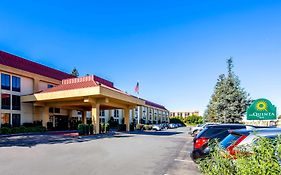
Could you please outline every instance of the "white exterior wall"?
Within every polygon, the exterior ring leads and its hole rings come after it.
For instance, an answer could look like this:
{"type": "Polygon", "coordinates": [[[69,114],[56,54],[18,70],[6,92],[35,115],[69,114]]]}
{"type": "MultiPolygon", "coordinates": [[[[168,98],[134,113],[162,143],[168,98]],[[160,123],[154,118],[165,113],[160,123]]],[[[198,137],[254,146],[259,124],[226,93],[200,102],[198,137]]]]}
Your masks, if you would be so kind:
{"type": "Polygon", "coordinates": [[[48,83],[41,81],[39,83],[39,89],[38,87],[39,91],[46,90],[48,87],[48,83]]]}
{"type": "MultiPolygon", "coordinates": [[[[11,110],[2,110],[1,107],[1,99],[0,102],[1,115],[3,113],[10,113],[10,122],[12,125],[12,115],[15,114],[20,114],[20,116],[21,122],[20,120],[21,126],[24,122],[25,123],[33,122],[34,118],[33,109],[33,104],[31,103],[21,103],[21,110],[12,110],[12,95],[17,95],[19,96],[32,94],[33,92],[33,79],[20,76],[4,72],[3,73],[10,75],[10,83],[11,89],[9,90],[3,90],[1,89],[1,94],[3,93],[10,94],[11,96],[11,110]],[[12,76],[15,76],[20,78],[20,92],[18,92],[12,91],[12,76]]],[[[1,79],[0,81],[1,83],[1,79]]],[[[0,121],[1,123],[1,119],[0,121]]]]}

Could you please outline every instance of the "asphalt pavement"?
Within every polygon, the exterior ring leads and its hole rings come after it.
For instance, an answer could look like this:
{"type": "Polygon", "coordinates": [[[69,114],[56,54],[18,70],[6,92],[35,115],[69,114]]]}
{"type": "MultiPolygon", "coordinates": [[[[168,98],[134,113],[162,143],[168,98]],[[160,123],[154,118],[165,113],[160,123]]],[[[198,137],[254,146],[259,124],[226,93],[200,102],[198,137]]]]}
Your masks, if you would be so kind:
{"type": "Polygon", "coordinates": [[[58,135],[37,135],[17,136],[1,138],[0,143],[0,166],[1,174],[10,175],[75,175],[79,174],[102,175],[195,175],[199,174],[196,166],[189,157],[192,146],[191,142],[192,138],[187,134],[188,128],[179,128],[156,132],[157,131],[145,132],[117,133],[107,134],[83,137],[74,137],[58,135]]]}

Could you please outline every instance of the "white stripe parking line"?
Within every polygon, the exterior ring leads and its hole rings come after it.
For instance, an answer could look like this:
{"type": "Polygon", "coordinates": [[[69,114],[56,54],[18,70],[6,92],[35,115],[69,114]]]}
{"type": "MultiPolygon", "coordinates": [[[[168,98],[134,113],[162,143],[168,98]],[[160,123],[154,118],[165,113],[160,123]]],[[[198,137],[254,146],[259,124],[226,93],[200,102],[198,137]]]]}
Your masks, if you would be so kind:
{"type": "Polygon", "coordinates": [[[178,159],[174,159],[174,161],[184,162],[193,163],[193,161],[191,160],[186,160],[178,159]]]}

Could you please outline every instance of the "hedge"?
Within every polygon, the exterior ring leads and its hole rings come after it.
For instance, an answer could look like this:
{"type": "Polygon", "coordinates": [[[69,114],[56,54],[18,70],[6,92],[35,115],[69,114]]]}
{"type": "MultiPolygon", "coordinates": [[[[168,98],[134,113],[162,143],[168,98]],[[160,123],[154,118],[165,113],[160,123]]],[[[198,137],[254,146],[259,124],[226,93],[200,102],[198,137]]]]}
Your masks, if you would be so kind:
{"type": "Polygon", "coordinates": [[[235,157],[231,155],[226,151],[222,149],[218,145],[211,147],[212,152],[211,152],[210,156],[205,159],[199,161],[199,167],[202,173],[206,175],[263,175],[267,174],[274,175],[280,175],[281,169],[281,138],[277,138],[273,140],[266,138],[259,138],[255,144],[251,146],[250,145],[240,148],[242,150],[240,154],[235,155],[235,157]],[[243,153],[243,150],[247,150],[248,153],[250,149],[250,154],[243,153]]]}
{"type": "Polygon", "coordinates": [[[22,126],[18,127],[14,127],[10,128],[8,127],[4,127],[0,128],[0,134],[10,134],[25,133],[31,133],[40,132],[38,133],[46,132],[46,128],[41,126],[29,127],[22,126]]]}

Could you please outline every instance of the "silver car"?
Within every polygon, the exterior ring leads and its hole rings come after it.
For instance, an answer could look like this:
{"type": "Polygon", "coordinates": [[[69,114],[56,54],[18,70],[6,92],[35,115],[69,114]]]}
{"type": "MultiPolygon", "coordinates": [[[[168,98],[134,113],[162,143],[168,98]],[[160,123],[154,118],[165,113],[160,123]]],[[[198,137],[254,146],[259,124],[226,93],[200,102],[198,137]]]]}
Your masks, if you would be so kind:
{"type": "Polygon", "coordinates": [[[261,137],[272,138],[276,138],[279,136],[281,136],[281,128],[262,128],[260,129],[241,129],[237,130],[229,131],[230,134],[220,142],[221,147],[229,151],[229,153],[234,155],[237,149],[238,151],[239,149],[240,148],[247,149],[247,151],[251,152],[250,150],[252,145],[261,137]]]}

